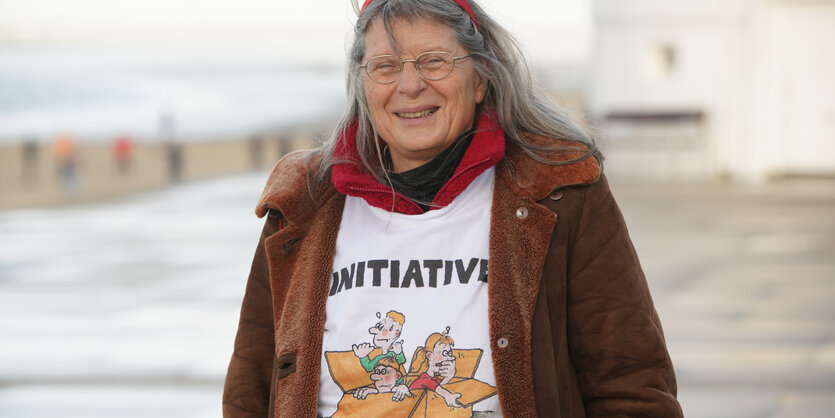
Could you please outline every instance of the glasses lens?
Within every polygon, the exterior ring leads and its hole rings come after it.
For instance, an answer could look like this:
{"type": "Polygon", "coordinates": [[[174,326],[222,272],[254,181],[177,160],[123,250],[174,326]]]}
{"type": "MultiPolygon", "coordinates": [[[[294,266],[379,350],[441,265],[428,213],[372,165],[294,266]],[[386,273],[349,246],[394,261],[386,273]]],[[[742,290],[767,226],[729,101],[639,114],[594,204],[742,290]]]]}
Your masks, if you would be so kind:
{"type": "Polygon", "coordinates": [[[366,64],[366,68],[369,76],[375,81],[379,83],[389,83],[395,80],[399,75],[401,68],[401,62],[396,56],[378,56],[370,59],[366,64]]]}
{"type": "Polygon", "coordinates": [[[452,71],[454,64],[453,58],[450,53],[440,52],[429,52],[417,56],[416,63],[422,76],[431,80],[438,80],[447,76],[452,71]]]}

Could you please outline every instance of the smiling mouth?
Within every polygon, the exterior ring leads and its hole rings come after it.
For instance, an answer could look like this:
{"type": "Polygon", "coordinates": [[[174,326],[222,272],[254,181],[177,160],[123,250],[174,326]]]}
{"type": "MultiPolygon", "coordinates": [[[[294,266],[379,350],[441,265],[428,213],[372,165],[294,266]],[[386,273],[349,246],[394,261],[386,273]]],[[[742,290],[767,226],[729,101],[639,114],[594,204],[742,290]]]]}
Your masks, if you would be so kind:
{"type": "Polygon", "coordinates": [[[437,111],[440,107],[434,107],[422,111],[416,112],[409,112],[399,113],[395,112],[395,115],[402,118],[411,119],[419,118],[427,116],[437,111]]]}

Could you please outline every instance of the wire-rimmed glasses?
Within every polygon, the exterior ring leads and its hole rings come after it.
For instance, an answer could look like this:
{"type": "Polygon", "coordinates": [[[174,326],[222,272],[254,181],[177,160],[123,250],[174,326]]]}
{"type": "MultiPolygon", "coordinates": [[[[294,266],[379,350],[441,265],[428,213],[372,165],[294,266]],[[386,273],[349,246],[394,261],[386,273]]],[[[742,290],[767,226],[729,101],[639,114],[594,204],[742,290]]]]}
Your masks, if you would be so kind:
{"type": "Polygon", "coordinates": [[[415,59],[410,59],[404,60],[397,56],[393,55],[383,55],[372,57],[359,67],[364,69],[371,80],[380,84],[389,84],[398,80],[403,70],[405,63],[412,61],[421,77],[433,81],[443,79],[453,71],[456,61],[472,56],[474,54],[469,54],[461,56],[454,56],[450,53],[442,51],[430,51],[419,54],[415,59]]]}

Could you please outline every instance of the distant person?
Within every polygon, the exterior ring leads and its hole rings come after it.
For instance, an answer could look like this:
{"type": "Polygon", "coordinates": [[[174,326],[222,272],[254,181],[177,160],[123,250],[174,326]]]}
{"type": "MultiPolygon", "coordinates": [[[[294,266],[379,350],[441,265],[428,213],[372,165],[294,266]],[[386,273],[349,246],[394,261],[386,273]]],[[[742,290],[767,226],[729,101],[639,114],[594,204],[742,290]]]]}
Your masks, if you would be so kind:
{"type": "Polygon", "coordinates": [[[128,135],[120,135],[114,139],[112,146],[113,157],[117,164],[117,167],[120,175],[124,176],[129,172],[132,158],[134,145],[132,138],[128,135]]]}
{"type": "Polygon", "coordinates": [[[165,144],[166,156],[168,164],[169,179],[171,183],[176,183],[181,180],[183,165],[183,146],[176,141],[175,128],[175,118],[172,112],[162,112],[159,121],[160,136],[165,144]]]}
{"type": "Polygon", "coordinates": [[[262,166],[264,142],[261,135],[253,135],[248,138],[249,151],[251,166],[253,170],[259,170],[262,166]]]}
{"type": "Polygon", "coordinates": [[[183,148],[181,144],[171,141],[166,144],[169,172],[169,178],[172,183],[176,183],[180,181],[182,176],[183,156],[183,148]]]}
{"type": "MultiPolygon", "coordinates": [[[[478,380],[496,389],[497,396],[477,400],[455,373],[474,359],[458,357],[452,342],[428,340],[417,360],[426,360],[425,376],[415,387],[443,387],[449,393],[444,413],[513,417],[682,417],[673,367],[642,269],[620,211],[601,172],[600,155],[588,133],[558,110],[532,77],[514,38],[473,0],[366,0],[359,12],[348,54],[347,107],[331,138],[320,149],[289,154],[276,164],[255,211],[267,219],[255,253],[243,301],[236,340],[225,382],[222,411],[226,417],[329,417],[336,413],[346,391],[330,374],[324,352],[341,351],[364,331],[364,317],[391,309],[410,319],[408,328],[389,325],[403,343],[425,337],[424,331],[448,326],[457,331],[455,337],[492,366],[478,369],[478,380]]],[[[351,404],[353,416],[429,416],[427,404],[402,414],[403,403],[379,396],[351,404]]],[[[350,383],[354,388],[371,384],[364,377],[350,383]]]]}
{"type": "Polygon", "coordinates": [[[57,136],[53,143],[53,150],[56,161],[59,176],[64,190],[71,193],[76,191],[78,187],[77,171],[77,145],[73,137],[68,133],[64,133],[57,136]]]}
{"type": "Polygon", "coordinates": [[[289,139],[287,137],[279,135],[280,136],[276,136],[275,141],[276,145],[277,159],[280,159],[288,153],[289,145],[288,143],[289,139]]]}
{"type": "Polygon", "coordinates": [[[39,146],[36,138],[32,136],[27,136],[23,139],[22,148],[22,166],[21,181],[23,185],[28,185],[34,183],[37,178],[39,146]]]}

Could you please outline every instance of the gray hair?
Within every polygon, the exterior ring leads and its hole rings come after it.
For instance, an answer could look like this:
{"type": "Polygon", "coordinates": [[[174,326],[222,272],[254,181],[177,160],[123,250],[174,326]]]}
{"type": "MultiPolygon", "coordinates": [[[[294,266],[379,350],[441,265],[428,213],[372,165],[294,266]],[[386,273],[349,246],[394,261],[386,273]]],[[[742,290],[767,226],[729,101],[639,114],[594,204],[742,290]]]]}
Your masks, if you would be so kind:
{"type": "Polygon", "coordinates": [[[520,48],[515,39],[500,25],[488,16],[474,0],[468,0],[479,23],[479,30],[465,11],[452,0],[375,0],[360,12],[356,0],[352,0],[354,8],[358,13],[358,19],[354,27],[354,37],[348,53],[347,97],[348,106],[330,137],[323,145],[323,157],[316,178],[323,182],[332,165],[339,163],[359,164],[382,183],[387,176],[377,134],[371,122],[369,105],[364,93],[361,65],[365,55],[365,34],[379,16],[392,43],[397,44],[393,34],[392,21],[398,19],[413,21],[424,18],[444,23],[453,29],[460,44],[468,53],[473,55],[474,71],[486,81],[487,89],[484,99],[476,111],[494,110],[505,133],[505,140],[517,144],[531,157],[545,164],[567,164],[591,156],[603,160],[591,136],[556,107],[547,97],[543,88],[535,85],[520,48]],[[338,161],[333,157],[337,139],[345,133],[356,122],[356,143],[360,161],[338,161]],[[576,142],[589,147],[583,156],[567,161],[547,157],[563,153],[575,155],[581,147],[552,144],[535,144],[526,140],[523,133],[576,142]]]}

